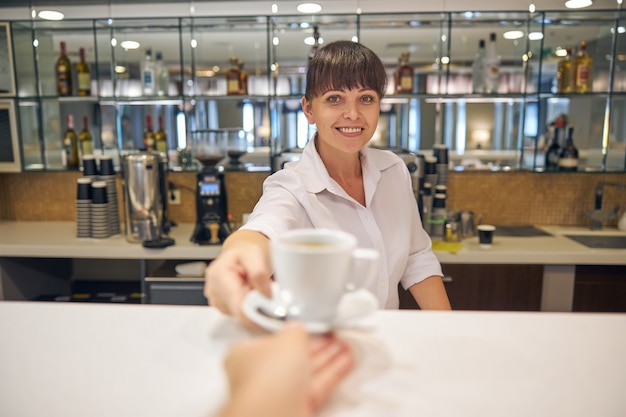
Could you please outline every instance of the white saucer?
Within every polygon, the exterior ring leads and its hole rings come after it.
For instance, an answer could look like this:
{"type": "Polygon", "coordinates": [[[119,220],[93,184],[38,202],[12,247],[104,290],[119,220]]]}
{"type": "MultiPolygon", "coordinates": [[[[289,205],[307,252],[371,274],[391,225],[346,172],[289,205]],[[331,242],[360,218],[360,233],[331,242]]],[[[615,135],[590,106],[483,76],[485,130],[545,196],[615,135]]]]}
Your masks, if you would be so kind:
{"type": "MultiPolygon", "coordinates": [[[[355,327],[366,317],[379,308],[379,302],[372,293],[364,289],[360,289],[354,291],[348,292],[343,296],[337,309],[337,312],[333,320],[329,322],[312,322],[302,321],[306,328],[311,333],[326,333],[334,329],[355,327]]],[[[247,295],[244,300],[242,309],[245,315],[256,324],[265,329],[271,331],[278,331],[284,326],[288,318],[283,319],[271,316],[272,312],[277,311],[286,311],[286,309],[278,304],[275,300],[270,300],[257,291],[252,289],[247,295]]],[[[273,291],[277,292],[277,285],[273,284],[273,291]]]]}

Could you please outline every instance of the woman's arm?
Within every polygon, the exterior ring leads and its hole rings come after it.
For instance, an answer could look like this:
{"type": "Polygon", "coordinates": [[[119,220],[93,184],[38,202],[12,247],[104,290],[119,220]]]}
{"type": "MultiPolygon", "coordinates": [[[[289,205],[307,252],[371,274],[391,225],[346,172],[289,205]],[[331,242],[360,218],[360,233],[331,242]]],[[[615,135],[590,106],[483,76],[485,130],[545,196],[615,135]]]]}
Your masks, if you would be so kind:
{"type": "Polygon", "coordinates": [[[225,241],[219,256],[209,264],[205,274],[205,284],[204,293],[210,304],[226,314],[234,315],[245,321],[241,308],[245,296],[253,287],[268,297],[271,297],[271,272],[269,249],[269,240],[266,236],[259,232],[248,230],[238,230],[229,236],[225,241]]]}
{"type": "Polygon", "coordinates": [[[451,310],[451,306],[441,277],[435,275],[427,278],[422,281],[411,286],[409,290],[421,309],[426,310],[451,310]]]}

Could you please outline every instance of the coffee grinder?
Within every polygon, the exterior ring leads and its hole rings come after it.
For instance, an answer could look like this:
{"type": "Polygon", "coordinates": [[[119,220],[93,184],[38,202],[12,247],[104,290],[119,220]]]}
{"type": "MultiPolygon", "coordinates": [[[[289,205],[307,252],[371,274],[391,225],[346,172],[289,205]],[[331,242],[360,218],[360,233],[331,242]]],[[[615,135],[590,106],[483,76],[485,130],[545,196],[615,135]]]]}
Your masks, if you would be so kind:
{"type": "Polygon", "coordinates": [[[226,141],[222,130],[209,129],[207,130],[199,130],[192,132],[192,148],[193,155],[202,165],[202,169],[197,175],[196,206],[196,224],[191,239],[195,243],[203,245],[221,244],[232,232],[228,221],[227,198],[223,170],[216,165],[226,156],[226,141]]]}

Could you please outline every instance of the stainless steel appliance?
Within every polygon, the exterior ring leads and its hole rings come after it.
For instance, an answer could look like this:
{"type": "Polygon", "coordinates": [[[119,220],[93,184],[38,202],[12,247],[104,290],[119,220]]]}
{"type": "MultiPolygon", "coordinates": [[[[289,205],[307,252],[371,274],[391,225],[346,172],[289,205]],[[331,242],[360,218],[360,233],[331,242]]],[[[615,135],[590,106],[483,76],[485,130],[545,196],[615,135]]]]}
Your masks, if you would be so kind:
{"type": "Polygon", "coordinates": [[[124,184],[125,216],[125,233],[128,241],[134,243],[141,243],[146,247],[166,247],[175,243],[173,239],[166,237],[167,233],[164,229],[164,210],[165,204],[163,163],[159,153],[143,152],[127,154],[123,157],[122,170],[124,184]]]}

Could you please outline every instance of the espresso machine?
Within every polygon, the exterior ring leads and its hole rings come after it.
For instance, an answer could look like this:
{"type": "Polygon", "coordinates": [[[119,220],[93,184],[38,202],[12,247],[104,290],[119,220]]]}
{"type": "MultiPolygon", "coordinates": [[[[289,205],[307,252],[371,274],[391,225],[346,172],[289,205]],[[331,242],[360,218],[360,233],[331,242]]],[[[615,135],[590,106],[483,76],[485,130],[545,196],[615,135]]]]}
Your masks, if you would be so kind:
{"type": "Polygon", "coordinates": [[[156,248],[168,247],[176,242],[167,236],[169,229],[165,216],[166,210],[166,196],[163,192],[165,180],[163,162],[160,154],[148,152],[126,154],[123,158],[122,167],[125,207],[125,231],[127,240],[132,243],[142,243],[143,247],[156,248]]]}
{"type": "Polygon", "coordinates": [[[197,175],[196,200],[196,224],[191,238],[192,242],[202,245],[215,245],[220,244],[232,233],[228,220],[227,198],[223,170],[217,165],[226,155],[226,145],[225,131],[218,129],[209,129],[207,130],[199,130],[192,132],[193,147],[192,151],[193,155],[202,165],[201,171],[197,175]]]}

